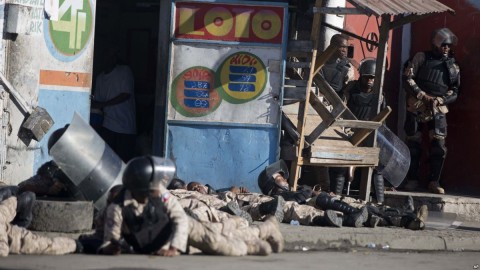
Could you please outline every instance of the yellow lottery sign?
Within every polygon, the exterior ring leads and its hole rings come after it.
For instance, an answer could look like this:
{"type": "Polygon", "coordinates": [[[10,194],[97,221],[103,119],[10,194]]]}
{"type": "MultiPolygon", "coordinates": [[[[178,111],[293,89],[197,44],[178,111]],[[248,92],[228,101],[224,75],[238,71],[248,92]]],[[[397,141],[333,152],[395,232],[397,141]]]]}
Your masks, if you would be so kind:
{"type": "Polygon", "coordinates": [[[223,99],[230,103],[239,104],[250,101],[258,97],[262,93],[265,88],[267,77],[266,69],[264,64],[259,57],[247,52],[238,52],[231,55],[222,63],[217,71],[217,88],[223,99]]]}

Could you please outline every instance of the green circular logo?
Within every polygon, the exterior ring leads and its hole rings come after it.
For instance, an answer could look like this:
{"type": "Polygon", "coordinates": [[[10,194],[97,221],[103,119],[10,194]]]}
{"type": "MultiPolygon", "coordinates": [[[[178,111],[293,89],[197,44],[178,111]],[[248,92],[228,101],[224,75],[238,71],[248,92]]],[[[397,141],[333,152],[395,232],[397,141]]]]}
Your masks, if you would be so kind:
{"type": "Polygon", "coordinates": [[[59,0],[59,17],[58,21],[48,21],[48,28],[52,44],[59,53],[69,56],[76,55],[85,48],[88,41],[89,41],[92,30],[93,19],[92,8],[89,0],[59,0]]]}

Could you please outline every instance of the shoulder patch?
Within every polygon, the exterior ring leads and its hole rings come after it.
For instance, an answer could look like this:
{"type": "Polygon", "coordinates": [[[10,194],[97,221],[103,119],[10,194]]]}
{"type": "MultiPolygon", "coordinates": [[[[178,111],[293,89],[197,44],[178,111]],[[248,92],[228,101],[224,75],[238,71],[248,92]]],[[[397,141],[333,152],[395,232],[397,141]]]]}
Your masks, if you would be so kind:
{"type": "Polygon", "coordinates": [[[166,192],[161,195],[162,202],[164,202],[164,203],[168,201],[170,197],[170,193],[168,192],[166,192]]]}

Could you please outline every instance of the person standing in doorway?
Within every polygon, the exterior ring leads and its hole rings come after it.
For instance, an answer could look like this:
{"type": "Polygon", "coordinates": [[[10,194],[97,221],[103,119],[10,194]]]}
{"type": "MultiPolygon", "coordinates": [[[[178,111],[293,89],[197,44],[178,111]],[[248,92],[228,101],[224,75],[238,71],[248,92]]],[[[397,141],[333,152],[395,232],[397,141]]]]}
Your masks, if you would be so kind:
{"type": "Polygon", "coordinates": [[[136,140],[136,119],[134,89],[134,78],[131,69],[126,65],[120,63],[117,49],[111,48],[103,54],[105,58],[105,69],[96,79],[94,98],[92,100],[92,109],[101,109],[103,112],[103,124],[99,131],[100,135],[106,142],[120,157],[125,163],[134,156],[134,151],[136,140]]]}
{"type": "Polygon", "coordinates": [[[446,114],[448,110],[448,105],[456,101],[459,92],[460,82],[460,69],[453,56],[452,46],[457,44],[457,38],[449,28],[442,28],[434,31],[432,37],[432,50],[425,52],[419,52],[410,60],[406,64],[403,77],[404,85],[407,95],[407,111],[405,125],[405,130],[407,137],[407,144],[410,150],[411,160],[409,171],[407,175],[407,182],[405,189],[411,191],[417,189],[419,177],[418,173],[421,155],[422,138],[423,126],[428,130],[430,143],[429,152],[430,171],[428,189],[431,193],[444,194],[445,190],[440,185],[440,179],[447,152],[445,142],[447,134],[447,125],[446,114]]]}

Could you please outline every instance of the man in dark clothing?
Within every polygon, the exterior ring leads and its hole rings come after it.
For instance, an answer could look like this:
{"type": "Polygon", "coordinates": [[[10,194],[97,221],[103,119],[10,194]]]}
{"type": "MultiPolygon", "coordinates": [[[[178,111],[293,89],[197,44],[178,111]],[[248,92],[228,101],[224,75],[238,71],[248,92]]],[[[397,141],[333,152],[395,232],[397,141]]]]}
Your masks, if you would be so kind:
{"type": "Polygon", "coordinates": [[[444,194],[444,190],[440,185],[440,178],[447,151],[445,143],[447,132],[446,114],[448,110],[448,105],[456,101],[459,92],[460,80],[460,69],[453,56],[452,46],[457,44],[457,37],[447,28],[442,28],[434,31],[432,37],[432,50],[425,52],[419,52],[410,60],[406,64],[403,77],[404,85],[407,95],[407,111],[405,125],[405,130],[407,137],[407,144],[410,150],[411,160],[410,168],[407,177],[406,190],[415,190],[418,185],[418,174],[421,151],[423,127],[427,127],[429,132],[430,148],[429,154],[430,170],[428,190],[433,193],[444,194]]]}
{"type": "MultiPolygon", "coordinates": [[[[359,120],[371,120],[377,113],[377,105],[379,101],[382,105],[382,107],[386,107],[383,96],[379,99],[378,94],[373,91],[373,87],[375,79],[376,65],[376,59],[372,58],[367,58],[361,62],[359,70],[359,79],[351,82],[345,87],[344,92],[347,99],[347,106],[359,120]]],[[[377,202],[378,203],[383,203],[384,199],[384,180],[382,174],[375,170],[373,171],[373,180],[377,202]]],[[[338,175],[334,178],[336,181],[336,193],[340,192],[343,188],[345,179],[346,169],[338,170],[338,175]]]]}

